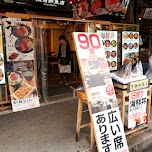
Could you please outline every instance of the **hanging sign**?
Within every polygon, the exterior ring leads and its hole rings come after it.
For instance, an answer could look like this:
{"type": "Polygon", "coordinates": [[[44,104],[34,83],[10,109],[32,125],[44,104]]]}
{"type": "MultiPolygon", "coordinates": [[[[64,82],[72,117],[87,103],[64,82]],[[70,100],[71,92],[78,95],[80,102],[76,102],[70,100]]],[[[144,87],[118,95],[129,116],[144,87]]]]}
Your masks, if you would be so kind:
{"type": "Polygon", "coordinates": [[[122,34],[122,64],[130,62],[132,62],[132,64],[136,63],[139,59],[138,56],[139,58],[139,32],[125,31],[123,31],[122,34]]]}
{"type": "Polygon", "coordinates": [[[140,90],[132,92],[129,93],[129,99],[128,114],[128,128],[133,128],[139,125],[147,122],[147,115],[146,111],[147,103],[147,89],[142,89],[144,90],[140,90]]]}
{"type": "Polygon", "coordinates": [[[94,1],[90,0],[86,0],[84,1],[78,1],[78,3],[74,4],[73,5],[73,18],[76,19],[88,18],[94,16],[95,16],[117,12],[123,15],[126,13],[128,5],[129,5],[130,0],[123,0],[121,3],[120,0],[98,0],[94,1]]]}
{"type": "Polygon", "coordinates": [[[106,57],[110,71],[118,70],[117,69],[117,31],[97,31],[97,34],[98,32],[100,36],[103,43],[104,49],[106,56],[106,57]]]}
{"type": "Polygon", "coordinates": [[[49,10],[49,8],[54,9],[65,11],[68,9],[68,1],[66,0],[29,0],[29,4],[34,7],[48,8],[49,10]]]}
{"type": "Polygon", "coordinates": [[[0,24],[0,84],[5,84],[5,74],[4,61],[3,47],[3,40],[2,31],[2,27],[0,24]]]}
{"type": "Polygon", "coordinates": [[[101,39],[99,35],[95,33],[86,33],[74,32],[74,38],[77,50],[78,51],[76,51],[80,69],[83,82],[87,99],[89,104],[89,109],[91,117],[92,116],[95,132],[96,141],[98,149],[99,152],[105,151],[118,152],[128,152],[128,149],[121,120],[114,89],[109,70],[104,50],[101,39]]]}
{"type": "Polygon", "coordinates": [[[8,4],[26,4],[26,1],[28,0],[14,0],[16,1],[12,0],[0,0],[0,2],[8,4]]]}
{"type": "Polygon", "coordinates": [[[6,43],[6,47],[7,61],[19,61],[30,60],[34,60],[34,50],[33,33],[32,22],[7,20],[4,20],[5,35],[6,43]]]}

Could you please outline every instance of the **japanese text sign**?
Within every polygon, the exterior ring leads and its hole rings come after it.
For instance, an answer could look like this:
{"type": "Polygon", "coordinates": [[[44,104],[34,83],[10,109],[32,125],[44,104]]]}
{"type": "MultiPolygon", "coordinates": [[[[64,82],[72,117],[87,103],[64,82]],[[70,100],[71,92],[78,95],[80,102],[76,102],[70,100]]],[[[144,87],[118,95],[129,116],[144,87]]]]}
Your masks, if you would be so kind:
{"type": "Polygon", "coordinates": [[[79,64],[81,74],[84,86],[87,99],[89,104],[89,109],[91,117],[92,115],[95,132],[96,141],[98,149],[98,151],[103,151],[107,152],[107,150],[110,152],[128,152],[127,144],[125,138],[121,120],[114,89],[109,70],[102,42],[99,34],[93,33],[84,33],[74,32],[74,38],[77,50],[77,56],[79,64]],[[111,122],[110,127],[111,125],[112,129],[116,129],[117,125],[119,125],[119,127],[115,130],[109,130],[110,112],[112,112],[112,117],[117,117],[117,123],[111,122]],[[100,116],[98,115],[103,115],[104,119],[99,123],[100,120],[98,120],[100,116]],[[120,141],[120,145],[118,144],[117,146],[117,140],[120,141]],[[102,140],[102,138],[106,138],[102,140]],[[107,146],[107,148],[103,147],[107,146]],[[113,114],[114,111],[114,116],[113,114]],[[107,140],[105,139],[108,138],[107,140]]]}
{"type": "Polygon", "coordinates": [[[141,124],[146,123],[147,119],[146,106],[147,108],[147,89],[142,89],[144,90],[140,90],[132,92],[129,93],[129,99],[128,114],[128,128],[132,128],[136,127],[136,126],[141,124]]]}
{"type": "Polygon", "coordinates": [[[149,83],[150,84],[148,79],[144,79],[146,80],[141,80],[133,82],[130,82],[128,86],[129,89],[127,90],[130,92],[139,90],[144,89],[149,87],[149,83]]]}
{"type": "Polygon", "coordinates": [[[103,43],[104,49],[106,56],[106,57],[110,71],[118,70],[117,69],[117,31],[97,31],[97,33],[99,33],[103,43]]]}

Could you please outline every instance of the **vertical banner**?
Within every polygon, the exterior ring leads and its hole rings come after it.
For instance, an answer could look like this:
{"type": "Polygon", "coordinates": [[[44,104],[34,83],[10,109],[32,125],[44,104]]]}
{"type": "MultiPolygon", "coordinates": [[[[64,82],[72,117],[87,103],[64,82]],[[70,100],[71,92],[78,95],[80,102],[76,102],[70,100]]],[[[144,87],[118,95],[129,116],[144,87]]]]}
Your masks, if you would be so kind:
{"type": "Polygon", "coordinates": [[[2,27],[0,24],[0,84],[5,84],[5,73],[4,64],[4,60],[3,47],[3,40],[2,31],[2,27]]]}
{"type": "Polygon", "coordinates": [[[144,90],[140,90],[132,92],[129,93],[129,99],[128,114],[128,128],[134,128],[139,125],[147,122],[147,114],[146,110],[147,104],[147,89],[142,89],[144,90]]]}
{"type": "Polygon", "coordinates": [[[21,61],[30,60],[34,60],[34,48],[33,37],[33,33],[32,22],[21,21],[5,20],[4,21],[5,34],[6,44],[6,48],[7,60],[8,62],[13,61],[21,61]]]}
{"type": "Polygon", "coordinates": [[[110,71],[114,71],[117,70],[117,34],[118,36],[117,31],[97,31],[97,34],[98,32],[101,38],[103,43],[104,49],[106,56],[108,64],[110,71]]]}
{"type": "Polygon", "coordinates": [[[128,148],[121,120],[119,109],[118,107],[114,89],[105,55],[104,48],[101,40],[100,35],[99,35],[95,33],[85,33],[75,32],[73,33],[77,51],[77,56],[81,73],[86,95],[89,105],[89,110],[93,121],[95,132],[96,141],[98,149],[99,152],[105,151],[106,152],[128,152],[128,148]]]}
{"type": "Polygon", "coordinates": [[[133,65],[135,63],[136,63],[137,60],[138,62],[139,50],[139,32],[125,31],[123,31],[122,34],[122,64],[127,63],[131,61],[133,65]]]}
{"type": "Polygon", "coordinates": [[[22,62],[17,62],[13,63],[14,71],[9,72],[7,73],[9,86],[11,99],[12,104],[13,112],[22,111],[20,110],[25,110],[33,108],[38,107],[40,106],[39,101],[38,94],[37,90],[35,77],[33,69],[33,62],[31,61],[20,61],[22,62]]]}

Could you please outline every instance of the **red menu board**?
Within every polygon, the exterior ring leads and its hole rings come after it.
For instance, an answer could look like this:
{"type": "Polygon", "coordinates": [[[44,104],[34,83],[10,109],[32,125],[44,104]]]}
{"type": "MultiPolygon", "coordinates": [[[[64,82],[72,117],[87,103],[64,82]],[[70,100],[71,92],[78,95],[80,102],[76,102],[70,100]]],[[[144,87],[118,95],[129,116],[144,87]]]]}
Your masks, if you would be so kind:
{"type": "Polygon", "coordinates": [[[74,32],[74,38],[77,50],[76,52],[81,74],[86,95],[89,105],[88,105],[91,117],[93,121],[94,127],[97,146],[99,152],[105,151],[114,152],[129,152],[121,120],[119,109],[118,107],[112,80],[111,79],[107,61],[106,58],[103,45],[99,34],[93,33],[86,33],[74,32]]]}

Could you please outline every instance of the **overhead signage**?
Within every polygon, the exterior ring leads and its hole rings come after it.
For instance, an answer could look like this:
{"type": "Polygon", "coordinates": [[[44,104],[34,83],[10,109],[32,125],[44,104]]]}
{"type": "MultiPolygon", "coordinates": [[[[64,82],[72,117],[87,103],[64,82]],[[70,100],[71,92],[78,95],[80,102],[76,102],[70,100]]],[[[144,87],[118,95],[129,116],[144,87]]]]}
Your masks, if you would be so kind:
{"type": "Polygon", "coordinates": [[[105,54],[103,45],[100,36],[96,33],[73,32],[76,48],[77,57],[83,82],[86,95],[89,104],[88,104],[90,115],[92,118],[94,126],[96,141],[99,152],[105,151],[118,152],[129,152],[122,124],[119,110],[114,89],[109,70],[108,65],[105,54]]]}
{"type": "Polygon", "coordinates": [[[68,3],[67,5],[68,1],[66,0],[30,0],[29,3],[30,4],[34,7],[49,8],[63,10],[64,11],[68,9],[67,6],[68,8],[68,3]]]}
{"type": "Polygon", "coordinates": [[[120,0],[114,0],[116,1],[108,0],[98,0],[94,1],[90,0],[84,0],[86,1],[82,1],[75,4],[73,4],[73,18],[76,19],[88,18],[94,16],[96,16],[104,14],[109,14],[115,12],[122,13],[120,14],[125,14],[127,10],[130,0],[123,0],[121,3],[120,0]]]}
{"type": "Polygon", "coordinates": [[[8,4],[26,4],[27,0],[0,0],[0,2],[8,4]]]}

